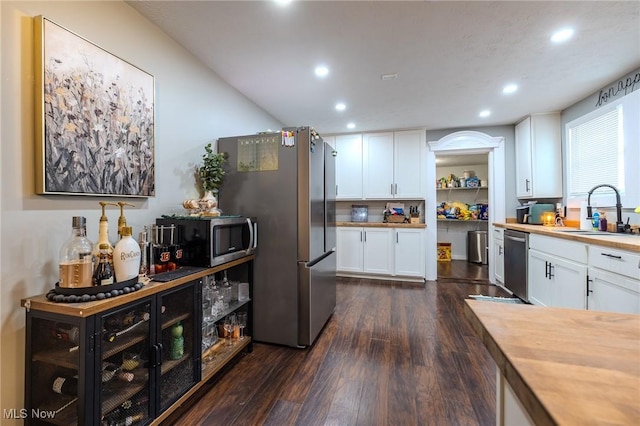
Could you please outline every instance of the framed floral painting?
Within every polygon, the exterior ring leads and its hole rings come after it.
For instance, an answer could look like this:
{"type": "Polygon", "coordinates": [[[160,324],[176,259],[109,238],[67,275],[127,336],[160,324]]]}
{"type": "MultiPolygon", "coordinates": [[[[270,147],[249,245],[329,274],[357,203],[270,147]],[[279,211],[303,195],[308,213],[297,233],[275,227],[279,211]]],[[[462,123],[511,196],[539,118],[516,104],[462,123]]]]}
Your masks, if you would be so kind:
{"type": "Polygon", "coordinates": [[[36,193],[49,194],[147,197],[155,195],[154,134],[154,77],[133,65],[113,55],[85,39],[39,15],[35,18],[36,86],[36,193]]]}

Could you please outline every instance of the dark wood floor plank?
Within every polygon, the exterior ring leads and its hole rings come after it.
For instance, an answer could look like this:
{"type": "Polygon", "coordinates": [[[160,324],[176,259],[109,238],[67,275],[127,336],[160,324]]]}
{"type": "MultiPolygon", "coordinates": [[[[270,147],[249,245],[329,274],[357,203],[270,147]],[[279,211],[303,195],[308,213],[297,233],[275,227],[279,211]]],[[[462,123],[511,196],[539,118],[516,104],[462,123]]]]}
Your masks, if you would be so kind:
{"type": "Polygon", "coordinates": [[[338,280],[336,310],[312,348],[302,349],[255,343],[253,352],[239,357],[236,363],[193,398],[193,403],[169,418],[164,424],[189,425],[364,425],[485,425],[495,423],[495,364],[467,321],[463,311],[463,300],[472,294],[507,296],[503,289],[474,282],[428,282],[423,286],[392,281],[374,281],[350,278],[338,280]]]}

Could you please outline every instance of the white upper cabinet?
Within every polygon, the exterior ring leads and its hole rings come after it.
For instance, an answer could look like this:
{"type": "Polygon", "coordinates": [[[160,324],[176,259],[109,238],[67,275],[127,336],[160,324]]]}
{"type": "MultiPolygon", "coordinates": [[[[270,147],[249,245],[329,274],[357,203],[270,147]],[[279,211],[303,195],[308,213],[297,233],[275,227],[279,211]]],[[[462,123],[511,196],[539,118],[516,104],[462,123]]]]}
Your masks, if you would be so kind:
{"type": "Polygon", "coordinates": [[[392,132],[386,133],[365,134],[363,138],[364,182],[364,190],[365,198],[378,198],[382,199],[393,198],[394,168],[394,136],[392,132]]]}
{"type": "Polygon", "coordinates": [[[416,198],[420,199],[425,197],[425,174],[426,136],[424,130],[412,130],[406,131],[394,132],[394,184],[395,198],[416,198]]]}
{"type": "Polygon", "coordinates": [[[352,135],[341,135],[335,137],[335,148],[337,152],[336,159],[336,199],[363,199],[363,155],[362,134],[354,134],[352,135]]]}
{"type": "Polygon", "coordinates": [[[516,162],[516,194],[518,198],[559,198],[563,197],[562,182],[562,158],[560,113],[546,113],[532,115],[516,125],[515,132],[516,162]]]}
{"type": "Polygon", "coordinates": [[[392,198],[407,199],[417,199],[426,197],[423,177],[425,164],[424,160],[425,152],[425,132],[421,130],[404,131],[366,134],[363,137],[363,183],[365,199],[388,199],[392,198]]]}

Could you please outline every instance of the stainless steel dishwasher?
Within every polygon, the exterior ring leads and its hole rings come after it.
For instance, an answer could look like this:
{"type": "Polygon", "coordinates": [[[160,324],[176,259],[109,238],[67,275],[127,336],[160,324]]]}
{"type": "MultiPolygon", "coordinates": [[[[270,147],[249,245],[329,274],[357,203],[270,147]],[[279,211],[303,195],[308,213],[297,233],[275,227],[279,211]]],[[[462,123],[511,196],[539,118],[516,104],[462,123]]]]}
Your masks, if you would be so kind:
{"type": "Polygon", "coordinates": [[[506,229],[504,233],[505,254],[504,255],[504,273],[505,287],[522,300],[528,303],[528,261],[529,239],[529,233],[506,229]]]}

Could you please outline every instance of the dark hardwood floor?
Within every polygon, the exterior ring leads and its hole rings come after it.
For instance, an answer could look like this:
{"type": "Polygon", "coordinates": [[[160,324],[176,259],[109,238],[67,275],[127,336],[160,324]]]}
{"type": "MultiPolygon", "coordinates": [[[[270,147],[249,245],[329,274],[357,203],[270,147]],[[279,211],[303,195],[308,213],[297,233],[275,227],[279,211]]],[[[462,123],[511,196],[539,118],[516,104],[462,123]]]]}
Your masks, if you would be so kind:
{"type": "Polygon", "coordinates": [[[462,282],[484,284],[489,284],[488,277],[488,265],[483,265],[469,262],[466,260],[452,260],[447,262],[438,262],[437,271],[437,277],[440,282],[462,282]]]}
{"type": "Polygon", "coordinates": [[[313,346],[306,350],[256,343],[253,352],[241,355],[236,363],[217,379],[213,380],[192,398],[193,404],[175,413],[164,423],[182,425],[469,425],[495,425],[495,364],[463,315],[463,301],[469,294],[504,295],[500,288],[489,285],[427,282],[426,286],[396,282],[338,278],[338,303],[334,314],[313,346]]]}

